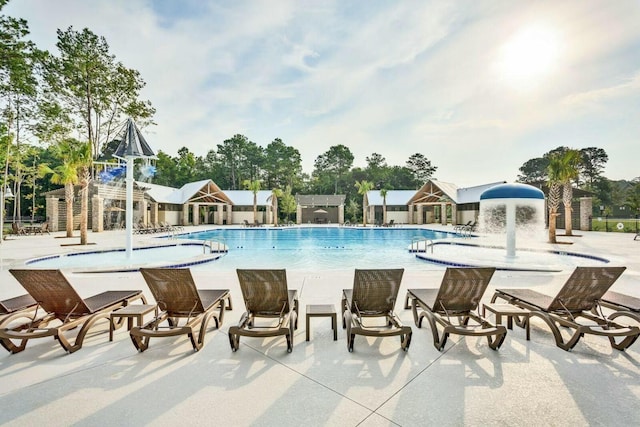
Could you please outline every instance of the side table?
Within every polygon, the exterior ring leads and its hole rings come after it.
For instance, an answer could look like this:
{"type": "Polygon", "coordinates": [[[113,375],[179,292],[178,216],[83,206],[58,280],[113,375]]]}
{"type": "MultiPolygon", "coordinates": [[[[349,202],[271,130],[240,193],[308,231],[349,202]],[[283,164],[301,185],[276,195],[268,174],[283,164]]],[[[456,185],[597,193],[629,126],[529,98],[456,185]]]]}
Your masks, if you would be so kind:
{"type": "Polygon", "coordinates": [[[483,317],[485,316],[487,310],[495,314],[496,320],[496,324],[500,325],[502,322],[502,316],[507,316],[507,328],[512,330],[513,317],[524,317],[524,326],[526,333],[526,340],[530,340],[530,311],[510,304],[490,303],[492,304],[483,304],[483,317]]]}
{"type": "Polygon", "coordinates": [[[334,341],[338,340],[337,339],[337,315],[334,304],[329,304],[325,305],[306,305],[306,341],[310,341],[310,317],[331,317],[332,323],[332,327],[334,335],[334,341]]]}
{"type": "Polygon", "coordinates": [[[115,328],[115,320],[118,318],[127,318],[127,324],[128,330],[131,330],[133,318],[137,320],[136,326],[141,326],[142,324],[144,315],[154,310],[156,306],[148,304],[131,304],[114,311],[110,315],[110,322],[109,341],[113,341],[113,332],[115,328]]]}

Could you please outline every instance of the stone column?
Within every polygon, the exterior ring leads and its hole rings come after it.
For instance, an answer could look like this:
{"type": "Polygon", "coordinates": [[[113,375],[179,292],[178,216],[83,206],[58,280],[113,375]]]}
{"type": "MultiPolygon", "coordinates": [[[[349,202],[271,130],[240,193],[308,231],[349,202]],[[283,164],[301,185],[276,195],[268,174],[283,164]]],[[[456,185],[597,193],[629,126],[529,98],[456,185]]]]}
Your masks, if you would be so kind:
{"type": "Polygon", "coordinates": [[[342,203],[338,208],[338,223],[340,224],[344,224],[344,206],[342,203]]]}
{"type": "Polygon", "coordinates": [[[91,200],[92,220],[91,228],[93,232],[104,232],[104,208],[103,199],[98,196],[99,195],[94,195],[91,200]]]}
{"type": "Polygon", "coordinates": [[[182,214],[182,223],[181,225],[185,226],[190,224],[189,221],[189,211],[190,205],[188,202],[183,205],[182,214]]]}
{"type": "Polygon", "coordinates": [[[422,225],[423,223],[423,206],[422,204],[418,204],[417,207],[417,223],[418,225],[422,225]]]}
{"type": "Polygon", "coordinates": [[[193,203],[192,218],[193,225],[196,226],[200,224],[200,205],[197,203],[193,203]]]}
{"type": "Polygon", "coordinates": [[[223,212],[224,218],[225,220],[226,218],[227,225],[229,225],[233,224],[233,212],[232,205],[228,204],[225,204],[223,210],[226,214],[225,216],[223,212]]]}
{"type": "Polygon", "coordinates": [[[442,203],[440,204],[441,214],[441,225],[447,225],[447,218],[446,203],[442,203]]]}
{"type": "Polygon", "coordinates": [[[150,205],[150,223],[155,224],[159,222],[158,215],[158,203],[152,202],[150,205]]]}
{"type": "Polygon", "coordinates": [[[589,231],[590,225],[590,218],[592,214],[592,197],[580,197],[580,230],[585,231],[589,231]]]}
{"type": "Polygon", "coordinates": [[[451,206],[452,224],[453,226],[457,225],[457,205],[454,203],[452,203],[451,206]]]}
{"type": "Polygon", "coordinates": [[[142,221],[144,225],[148,225],[147,210],[147,204],[146,200],[140,200],[138,204],[137,216],[138,216],[139,221],[142,221]]]}
{"type": "Polygon", "coordinates": [[[49,230],[52,232],[59,231],[59,201],[58,197],[52,196],[46,198],[46,219],[49,224],[49,230]]]}
{"type": "Polygon", "coordinates": [[[414,222],[414,206],[413,204],[409,204],[408,207],[408,224],[413,224],[414,222]]]}
{"type": "Polygon", "coordinates": [[[296,222],[297,224],[301,224],[302,222],[302,209],[301,205],[297,205],[296,212],[296,222]]]}

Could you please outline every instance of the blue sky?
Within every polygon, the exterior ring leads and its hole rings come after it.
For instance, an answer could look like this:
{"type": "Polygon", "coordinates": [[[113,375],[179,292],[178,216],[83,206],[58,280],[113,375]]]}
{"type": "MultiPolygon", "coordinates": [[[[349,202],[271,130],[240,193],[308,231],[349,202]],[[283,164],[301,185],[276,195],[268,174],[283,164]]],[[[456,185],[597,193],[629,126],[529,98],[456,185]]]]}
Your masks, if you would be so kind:
{"type": "Polygon", "coordinates": [[[636,0],[597,1],[289,1],[13,0],[2,12],[28,20],[34,42],[55,53],[56,29],[71,26],[79,30],[85,27],[106,38],[115,57],[129,67],[139,70],[147,84],[142,95],[156,106],[156,126],[142,131],[152,146],[174,156],[183,145],[201,156],[238,132],[263,147],[278,137],[301,152],[304,170],[310,174],[315,158],[333,145],[344,144],[354,152],[356,166],[365,166],[365,158],[374,152],[382,154],[390,165],[404,165],[411,154],[422,153],[438,168],[435,178],[462,186],[516,179],[520,165],[561,145],[577,148],[601,147],[610,155],[605,175],[611,179],[631,179],[640,176],[638,161],[640,130],[640,2],[636,0]]]}

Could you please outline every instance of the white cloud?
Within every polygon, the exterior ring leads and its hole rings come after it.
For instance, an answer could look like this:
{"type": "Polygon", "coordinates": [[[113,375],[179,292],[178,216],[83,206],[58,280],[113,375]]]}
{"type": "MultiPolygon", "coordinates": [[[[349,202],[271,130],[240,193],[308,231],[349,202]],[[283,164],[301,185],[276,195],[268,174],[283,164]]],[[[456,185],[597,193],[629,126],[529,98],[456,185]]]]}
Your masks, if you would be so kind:
{"type": "Polygon", "coordinates": [[[421,152],[438,167],[438,178],[464,185],[515,179],[522,163],[560,145],[596,145],[609,152],[610,178],[634,178],[638,169],[628,152],[634,148],[640,120],[628,120],[631,111],[637,111],[640,62],[636,53],[640,47],[640,9],[635,1],[602,2],[598,1],[513,3],[509,2],[318,2],[312,1],[226,2],[218,1],[187,3],[175,15],[159,15],[158,4],[148,1],[13,0],[2,12],[27,18],[36,44],[55,52],[56,28],[89,28],[109,41],[112,53],[127,66],[139,70],[147,84],[142,94],[156,106],[158,127],[146,130],[151,145],[173,155],[184,145],[200,156],[238,132],[264,146],[277,137],[301,150],[305,170],[310,173],[315,158],[337,143],[351,147],[360,166],[373,151],[382,154],[391,165],[403,165],[411,154],[421,152]],[[545,71],[515,85],[498,68],[505,46],[525,29],[539,26],[550,29],[558,49],[545,71]]]}

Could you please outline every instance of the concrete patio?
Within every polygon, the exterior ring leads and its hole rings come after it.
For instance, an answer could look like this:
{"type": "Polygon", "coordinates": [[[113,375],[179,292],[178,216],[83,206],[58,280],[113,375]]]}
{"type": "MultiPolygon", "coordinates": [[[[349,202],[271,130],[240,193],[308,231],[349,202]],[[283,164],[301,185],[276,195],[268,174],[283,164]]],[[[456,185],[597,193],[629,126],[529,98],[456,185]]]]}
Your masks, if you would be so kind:
{"type": "MultiPolygon", "coordinates": [[[[108,324],[104,321],[86,340],[82,349],[69,355],[51,338],[31,341],[24,352],[14,355],[0,351],[0,425],[77,425],[255,425],[266,426],[329,425],[350,426],[481,425],[640,425],[640,342],[625,352],[612,350],[606,337],[587,336],[569,353],[556,347],[551,333],[540,320],[533,320],[529,342],[523,329],[510,330],[500,351],[492,351],[485,340],[453,336],[442,353],[434,348],[428,325],[416,328],[410,311],[401,307],[407,287],[438,287],[445,268],[436,266],[426,271],[406,271],[396,309],[402,320],[413,327],[413,340],[409,352],[402,352],[398,338],[377,339],[357,337],[353,354],[348,352],[342,328],[334,342],[329,318],[311,319],[311,340],[306,343],[304,314],[306,304],[334,304],[339,311],[341,290],[352,286],[353,271],[288,271],[289,286],[300,290],[301,314],[293,353],[287,353],[284,338],[262,339],[242,338],[239,352],[230,351],[227,328],[237,322],[244,308],[237,278],[232,273],[219,273],[211,266],[192,269],[199,288],[230,288],[235,309],[226,313],[223,328],[209,331],[204,348],[195,354],[186,338],[154,340],[147,352],[137,353],[124,328],[116,330],[114,342],[108,342],[108,324]]],[[[580,232],[581,237],[558,237],[572,246],[556,245],[561,249],[598,255],[610,259],[612,264],[628,268],[612,289],[640,297],[640,244],[631,234],[580,232]]],[[[25,293],[8,271],[32,256],[78,250],[77,246],[60,246],[80,239],[61,239],[62,234],[12,237],[0,245],[0,300],[25,293]]],[[[152,297],[139,272],[104,274],[67,274],[70,281],[83,297],[108,289],[143,289],[148,298],[152,297]]],[[[484,297],[487,302],[497,287],[529,287],[553,295],[572,272],[548,273],[498,271],[484,297]]],[[[125,244],[123,230],[88,234],[94,249],[125,244]]],[[[135,236],[140,241],[150,236],[135,236]]]]}

